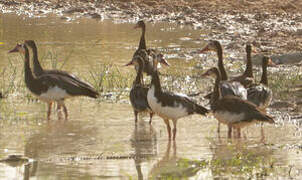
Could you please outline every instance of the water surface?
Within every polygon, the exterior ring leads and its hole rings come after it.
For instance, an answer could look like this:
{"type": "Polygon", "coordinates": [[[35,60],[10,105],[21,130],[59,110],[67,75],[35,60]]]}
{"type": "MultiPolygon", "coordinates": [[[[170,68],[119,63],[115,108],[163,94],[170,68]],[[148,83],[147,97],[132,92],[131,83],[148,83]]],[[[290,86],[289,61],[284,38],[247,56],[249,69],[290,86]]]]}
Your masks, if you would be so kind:
{"type": "MultiPolygon", "coordinates": [[[[58,120],[56,114],[52,114],[52,120],[48,122],[45,117],[46,113],[46,104],[23,97],[29,93],[24,87],[15,94],[11,94],[5,99],[1,100],[0,140],[0,158],[4,158],[10,154],[21,154],[34,160],[27,164],[14,164],[0,163],[0,179],[155,179],[161,177],[197,179],[232,178],[251,178],[274,179],[279,176],[281,179],[302,178],[301,133],[297,132],[297,127],[287,122],[282,125],[273,126],[268,124],[264,126],[266,138],[261,140],[260,126],[253,126],[244,130],[244,138],[227,141],[226,136],[226,128],[223,127],[220,139],[216,133],[217,121],[211,117],[203,117],[195,115],[178,120],[178,134],[176,142],[168,142],[166,128],[161,118],[155,116],[151,127],[148,123],[149,119],[147,115],[139,120],[138,127],[134,126],[134,119],[132,109],[126,98],[117,103],[109,103],[82,97],[66,101],[70,116],[68,121],[58,120]]],[[[17,55],[7,54],[8,50],[14,47],[16,43],[28,39],[36,40],[40,58],[44,67],[51,68],[58,59],[58,67],[78,75],[85,79],[89,79],[89,70],[106,62],[114,64],[122,71],[128,73],[134,73],[133,69],[121,67],[129,61],[138,44],[140,31],[133,29],[134,24],[117,24],[111,21],[99,21],[88,19],[80,19],[70,22],[54,17],[33,19],[12,15],[1,15],[0,28],[2,45],[0,45],[0,65],[2,69],[9,68],[11,63],[16,66],[16,77],[23,78],[22,64],[21,57],[17,55]]],[[[166,23],[151,24],[147,23],[147,46],[156,47],[166,53],[172,69],[183,69],[190,68],[190,63],[184,60],[200,61],[195,57],[189,57],[181,53],[193,51],[201,46],[204,42],[195,40],[200,38],[201,31],[166,23]]],[[[9,77],[0,77],[6,79],[9,77]]]]}

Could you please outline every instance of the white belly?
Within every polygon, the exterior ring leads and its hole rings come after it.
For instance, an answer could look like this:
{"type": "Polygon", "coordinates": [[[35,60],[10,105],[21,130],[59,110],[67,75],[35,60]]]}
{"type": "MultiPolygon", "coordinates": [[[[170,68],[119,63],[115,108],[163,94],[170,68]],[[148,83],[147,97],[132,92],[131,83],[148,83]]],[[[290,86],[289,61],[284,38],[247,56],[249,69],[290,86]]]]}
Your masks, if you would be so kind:
{"type": "Polygon", "coordinates": [[[226,124],[232,124],[237,123],[241,121],[243,119],[244,115],[243,113],[238,114],[234,113],[231,113],[227,111],[217,111],[215,112],[214,113],[214,117],[220,122],[226,124]]]}
{"type": "Polygon", "coordinates": [[[149,105],[154,112],[163,118],[168,119],[178,119],[180,118],[188,115],[188,113],[185,107],[181,106],[183,105],[179,103],[174,102],[176,103],[172,106],[174,107],[168,106],[163,106],[162,103],[158,102],[156,97],[155,96],[154,86],[152,85],[148,92],[147,98],[148,102],[149,105]]]}
{"type": "Polygon", "coordinates": [[[51,88],[46,92],[41,94],[39,98],[42,100],[47,101],[56,101],[68,98],[68,97],[72,97],[67,94],[66,90],[64,90],[56,86],[55,86],[51,88]]]}
{"type": "Polygon", "coordinates": [[[214,117],[220,122],[224,124],[231,125],[234,127],[244,127],[255,123],[256,122],[255,120],[251,121],[243,121],[244,115],[244,113],[238,113],[240,114],[232,113],[231,113],[227,111],[218,111],[214,112],[214,117]]]}

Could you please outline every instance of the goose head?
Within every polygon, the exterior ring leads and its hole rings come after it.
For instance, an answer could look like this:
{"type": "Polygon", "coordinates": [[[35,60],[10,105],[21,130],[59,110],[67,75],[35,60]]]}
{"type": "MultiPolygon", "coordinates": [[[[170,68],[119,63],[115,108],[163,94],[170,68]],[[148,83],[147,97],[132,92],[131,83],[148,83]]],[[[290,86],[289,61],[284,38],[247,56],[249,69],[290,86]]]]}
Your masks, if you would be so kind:
{"type": "Polygon", "coordinates": [[[252,48],[251,44],[246,44],[246,51],[247,53],[251,53],[252,52],[252,48]]]}
{"type": "Polygon", "coordinates": [[[25,51],[24,44],[22,44],[18,43],[15,47],[16,48],[14,48],[8,52],[10,53],[14,53],[18,52],[22,54],[25,54],[25,51]]]}
{"type": "Polygon", "coordinates": [[[252,44],[248,43],[246,45],[246,53],[249,54],[254,53],[258,53],[255,47],[252,46],[252,44]]]}
{"type": "Polygon", "coordinates": [[[141,56],[134,56],[131,61],[124,65],[127,66],[133,65],[138,67],[139,66],[144,66],[144,62],[141,56]]]}
{"type": "Polygon", "coordinates": [[[145,24],[143,20],[139,20],[141,21],[138,21],[136,25],[134,27],[135,29],[140,28],[144,29],[145,28],[145,24]]]}
{"type": "Polygon", "coordinates": [[[199,53],[203,53],[208,51],[212,51],[217,52],[220,48],[221,50],[221,45],[219,41],[215,40],[210,40],[204,48],[199,51],[199,53]]]}
{"type": "Polygon", "coordinates": [[[168,66],[170,66],[166,59],[165,59],[163,54],[159,52],[153,51],[152,50],[149,54],[150,56],[153,60],[153,66],[155,66],[154,62],[156,62],[156,68],[158,63],[168,66]]]}
{"type": "Polygon", "coordinates": [[[263,56],[262,61],[262,65],[267,66],[276,66],[276,65],[272,60],[272,59],[267,56],[263,56]]]}
{"type": "MultiPolygon", "coordinates": [[[[154,62],[156,62],[156,70],[157,68],[158,63],[168,66],[170,66],[166,59],[165,59],[163,54],[162,53],[151,50],[150,49],[149,55],[151,59],[152,57],[153,63],[153,67],[155,66],[154,62]]],[[[137,66],[138,64],[138,60],[144,61],[142,57],[143,56],[137,55],[135,56],[134,56],[130,62],[125,65],[126,66],[133,65],[137,66]]]]}
{"type": "Polygon", "coordinates": [[[218,75],[219,75],[220,72],[219,71],[216,67],[215,67],[208,69],[204,74],[203,72],[202,77],[206,77],[210,76],[215,77],[218,75]]]}

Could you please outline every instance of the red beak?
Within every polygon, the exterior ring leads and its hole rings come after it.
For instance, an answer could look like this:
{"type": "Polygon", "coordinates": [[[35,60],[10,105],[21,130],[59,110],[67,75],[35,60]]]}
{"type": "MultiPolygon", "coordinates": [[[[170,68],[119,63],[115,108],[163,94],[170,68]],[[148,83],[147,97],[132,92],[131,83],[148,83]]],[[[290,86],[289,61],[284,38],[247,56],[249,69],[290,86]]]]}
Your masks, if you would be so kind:
{"type": "Polygon", "coordinates": [[[199,53],[203,53],[210,50],[208,46],[207,44],[207,46],[203,48],[203,49],[199,51],[199,53]]]}
{"type": "Polygon", "coordinates": [[[258,54],[256,53],[258,52],[254,49],[252,49],[252,53],[258,54]]]}
{"type": "Polygon", "coordinates": [[[268,61],[268,66],[274,67],[277,66],[272,60],[270,57],[268,61]]]}
{"type": "Polygon", "coordinates": [[[165,66],[170,66],[170,64],[165,60],[167,59],[162,58],[160,62],[162,64],[167,65],[165,66]]]}
{"type": "Polygon", "coordinates": [[[131,61],[124,66],[126,66],[133,65],[133,61],[131,61]]]}
{"type": "Polygon", "coordinates": [[[209,71],[207,71],[200,76],[204,77],[209,76],[209,71]]]}
{"type": "Polygon", "coordinates": [[[21,44],[17,44],[14,49],[10,50],[8,53],[20,52],[19,51],[19,47],[20,49],[21,44]]]}

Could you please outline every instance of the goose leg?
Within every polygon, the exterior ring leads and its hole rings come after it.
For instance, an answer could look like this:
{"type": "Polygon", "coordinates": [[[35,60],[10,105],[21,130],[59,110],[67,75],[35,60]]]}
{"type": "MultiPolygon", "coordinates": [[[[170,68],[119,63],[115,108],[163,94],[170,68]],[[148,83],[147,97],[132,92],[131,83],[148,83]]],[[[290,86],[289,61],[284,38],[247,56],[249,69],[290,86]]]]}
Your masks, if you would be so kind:
{"type": "Polygon", "coordinates": [[[169,119],[164,119],[165,124],[166,124],[169,138],[169,142],[171,139],[171,128],[169,123],[169,119]]]}
{"type": "Polygon", "coordinates": [[[240,127],[238,128],[237,129],[237,138],[241,138],[241,131],[240,127]]]}
{"type": "Polygon", "coordinates": [[[135,124],[137,124],[137,120],[139,119],[137,119],[138,113],[138,111],[134,110],[135,120],[135,124]]]}
{"type": "Polygon", "coordinates": [[[153,112],[150,112],[150,117],[149,124],[153,123],[152,122],[152,118],[154,114],[153,112]]]}
{"type": "Polygon", "coordinates": [[[228,125],[228,138],[232,138],[232,126],[230,125],[228,125]]]}
{"type": "Polygon", "coordinates": [[[62,103],[64,104],[62,104],[65,116],[65,120],[69,119],[68,118],[68,112],[64,102],[62,103]]]}
{"type": "Polygon", "coordinates": [[[52,102],[49,102],[48,105],[47,118],[47,120],[51,120],[50,119],[51,112],[52,102]]]}
{"type": "Polygon", "coordinates": [[[61,120],[62,117],[60,116],[62,115],[61,112],[61,105],[58,101],[57,103],[57,115],[59,120],[61,120]]]}
{"type": "Polygon", "coordinates": [[[174,142],[176,138],[177,126],[177,120],[172,120],[174,128],[173,129],[173,140],[174,142]]]}
{"type": "Polygon", "coordinates": [[[218,122],[217,133],[220,134],[220,122],[218,122]]]}

